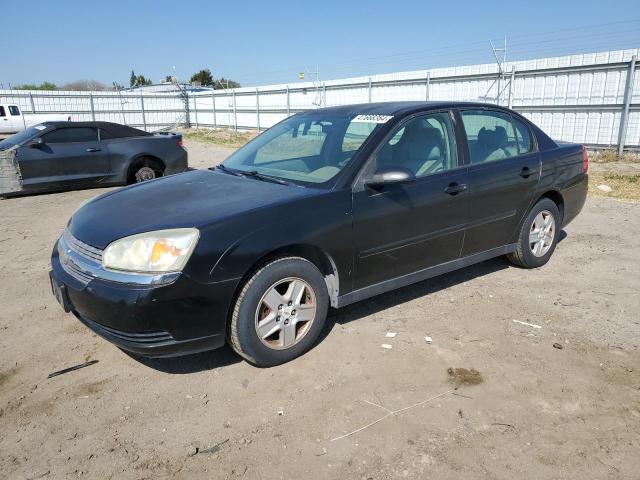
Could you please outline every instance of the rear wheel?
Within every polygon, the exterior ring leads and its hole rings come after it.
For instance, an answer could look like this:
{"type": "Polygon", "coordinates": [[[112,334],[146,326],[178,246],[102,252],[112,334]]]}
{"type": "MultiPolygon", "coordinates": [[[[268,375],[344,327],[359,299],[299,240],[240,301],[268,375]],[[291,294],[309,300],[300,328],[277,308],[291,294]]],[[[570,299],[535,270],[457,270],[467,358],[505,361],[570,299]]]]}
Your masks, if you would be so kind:
{"type": "Polygon", "coordinates": [[[272,261],[253,274],[243,287],[235,303],[228,334],[229,343],[236,352],[255,365],[265,367],[284,363],[303,354],[313,346],[324,326],[328,307],[328,294],[322,273],[310,262],[300,257],[284,257],[272,261]]]}
{"type": "Polygon", "coordinates": [[[555,249],[559,235],[561,223],[560,213],[555,202],[548,198],[542,198],[530,211],[522,226],[518,240],[516,252],[508,255],[508,259],[516,265],[526,268],[534,268],[539,267],[547,263],[555,249]]]}
{"type": "Polygon", "coordinates": [[[164,172],[162,164],[156,160],[149,158],[145,158],[138,161],[131,167],[129,176],[128,183],[139,183],[155,179],[163,176],[164,172]]]}

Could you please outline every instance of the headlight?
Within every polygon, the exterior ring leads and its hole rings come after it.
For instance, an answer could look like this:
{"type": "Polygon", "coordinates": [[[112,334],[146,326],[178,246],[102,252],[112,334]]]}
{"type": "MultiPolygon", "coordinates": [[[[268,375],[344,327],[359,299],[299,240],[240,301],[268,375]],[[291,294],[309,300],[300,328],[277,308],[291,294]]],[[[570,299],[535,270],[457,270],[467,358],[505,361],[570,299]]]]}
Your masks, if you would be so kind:
{"type": "Polygon", "coordinates": [[[188,260],[199,238],[199,231],[194,228],[183,228],[179,229],[163,230],[134,235],[117,240],[107,246],[104,252],[102,261],[105,269],[120,270],[144,273],[160,273],[181,271],[188,260]]]}

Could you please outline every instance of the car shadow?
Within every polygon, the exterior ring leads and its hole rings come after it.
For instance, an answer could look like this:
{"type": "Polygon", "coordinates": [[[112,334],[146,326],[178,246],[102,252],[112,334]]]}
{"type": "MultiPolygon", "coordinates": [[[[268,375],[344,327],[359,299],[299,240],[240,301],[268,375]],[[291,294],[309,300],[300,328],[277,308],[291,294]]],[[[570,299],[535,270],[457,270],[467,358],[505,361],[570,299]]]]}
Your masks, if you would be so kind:
{"type": "MultiPolygon", "coordinates": [[[[331,308],[327,323],[320,337],[319,342],[329,335],[335,324],[344,325],[348,323],[433,293],[441,291],[456,285],[465,283],[482,276],[509,268],[520,268],[510,263],[504,255],[464,268],[419,282],[393,291],[388,294],[382,294],[356,303],[337,310],[331,308]]],[[[568,236],[562,229],[558,238],[558,244],[568,236]]]]}
{"type": "Polygon", "coordinates": [[[189,374],[216,369],[222,367],[241,362],[243,359],[238,355],[227,345],[223,347],[215,350],[199,353],[176,357],[158,358],[152,358],[136,355],[129,352],[123,351],[127,355],[139,363],[149,368],[166,373],[173,374],[189,374]]]}
{"type": "Polygon", "coordinates": [[[330,333],[335,324],[344,325],[364,317],[369,316],[424,296],[429,295],[492,273],[508,268],[512,265],[503,256],[468,267],[432,278],[383,294],[364,300],[337,310],[332,309],[327,324],[323,333],[323,337],[330,333]]]}

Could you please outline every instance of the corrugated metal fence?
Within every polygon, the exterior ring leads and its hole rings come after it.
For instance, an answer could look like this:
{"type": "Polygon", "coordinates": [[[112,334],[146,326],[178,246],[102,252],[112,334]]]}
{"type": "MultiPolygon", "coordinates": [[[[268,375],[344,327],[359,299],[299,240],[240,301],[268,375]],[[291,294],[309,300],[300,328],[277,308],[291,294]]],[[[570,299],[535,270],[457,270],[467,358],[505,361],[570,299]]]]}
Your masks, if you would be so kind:
{"type": "Polygon", "coordinates": [[[26,113],[70,113],[75,120],[105,120],[136,126],[150,131],[180,126],[227,127],[242,129],[265,129],[296,112],[326,106],[396,100],[440,100],[481,101],[510,106],[535,122],[555,139],[583,143],[596,147],[624,146],[628,148],[640,149],[640,72],[636,60],[640,49],[633,49],[504,63],[500,73],[496,64],[489,64],[416,71],[318,82],[302,82],[289,85],[277,85],[193,93],[95,92],[54,92],[0,90],[0,103],[17,103],[26,113]]]}

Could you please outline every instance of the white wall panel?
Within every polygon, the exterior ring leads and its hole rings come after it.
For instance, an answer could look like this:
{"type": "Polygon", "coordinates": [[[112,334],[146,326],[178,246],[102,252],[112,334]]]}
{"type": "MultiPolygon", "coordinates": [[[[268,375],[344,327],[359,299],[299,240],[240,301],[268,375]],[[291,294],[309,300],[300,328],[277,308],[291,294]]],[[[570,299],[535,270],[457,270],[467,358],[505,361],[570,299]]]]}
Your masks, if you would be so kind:
{"type": "MultiPolygon", "coordinates": [[[[628,63],[640,50],[632,49],[508,62],[503,66],[505,75],[500,81],[500,104],[507,105],[511,91],[513,108],[529,118],[556,139],[607,146],[617,144],[629,68],[628,63]],[[513,84],[509,84],[513,67],[516,73],[513,84]]],[[[476,101],[495,102],[498,94],[497,65],[494,63],[401,72],[364,77],[264,86],[259,87],[260,128],[267,128],[286,117],[288,104],[290,113],[327,106],[401,100],[425,100],[428,96],[430,100],[476,101]],[[431,81],[427,89],[427,76],[431,81]]],[[[180,94],[170,93],[145,92],[142,100],[139,92],[54,92],[0,90],[0,103],[16,103],[28,115],[35,106],[35,112],[70,113],[75,120],[102,120],[128,124],[153,130],[175,127],[186,122],[185,100],[180,94]],[[93,116],[91,109],[91,97],[93,97],[93,116]]],[[[235,116],[233,90],[215,91],[215,118],[212,92],[189,93],[189,118],[192,124],[202,126],[257,127],[256,87],[235,88],[235,116]]],[[[635,83],[631,100],[632,105],[627,126],[627,145],[640,147],[640,69],[636,69],[634,76],[635,83]]]]}

